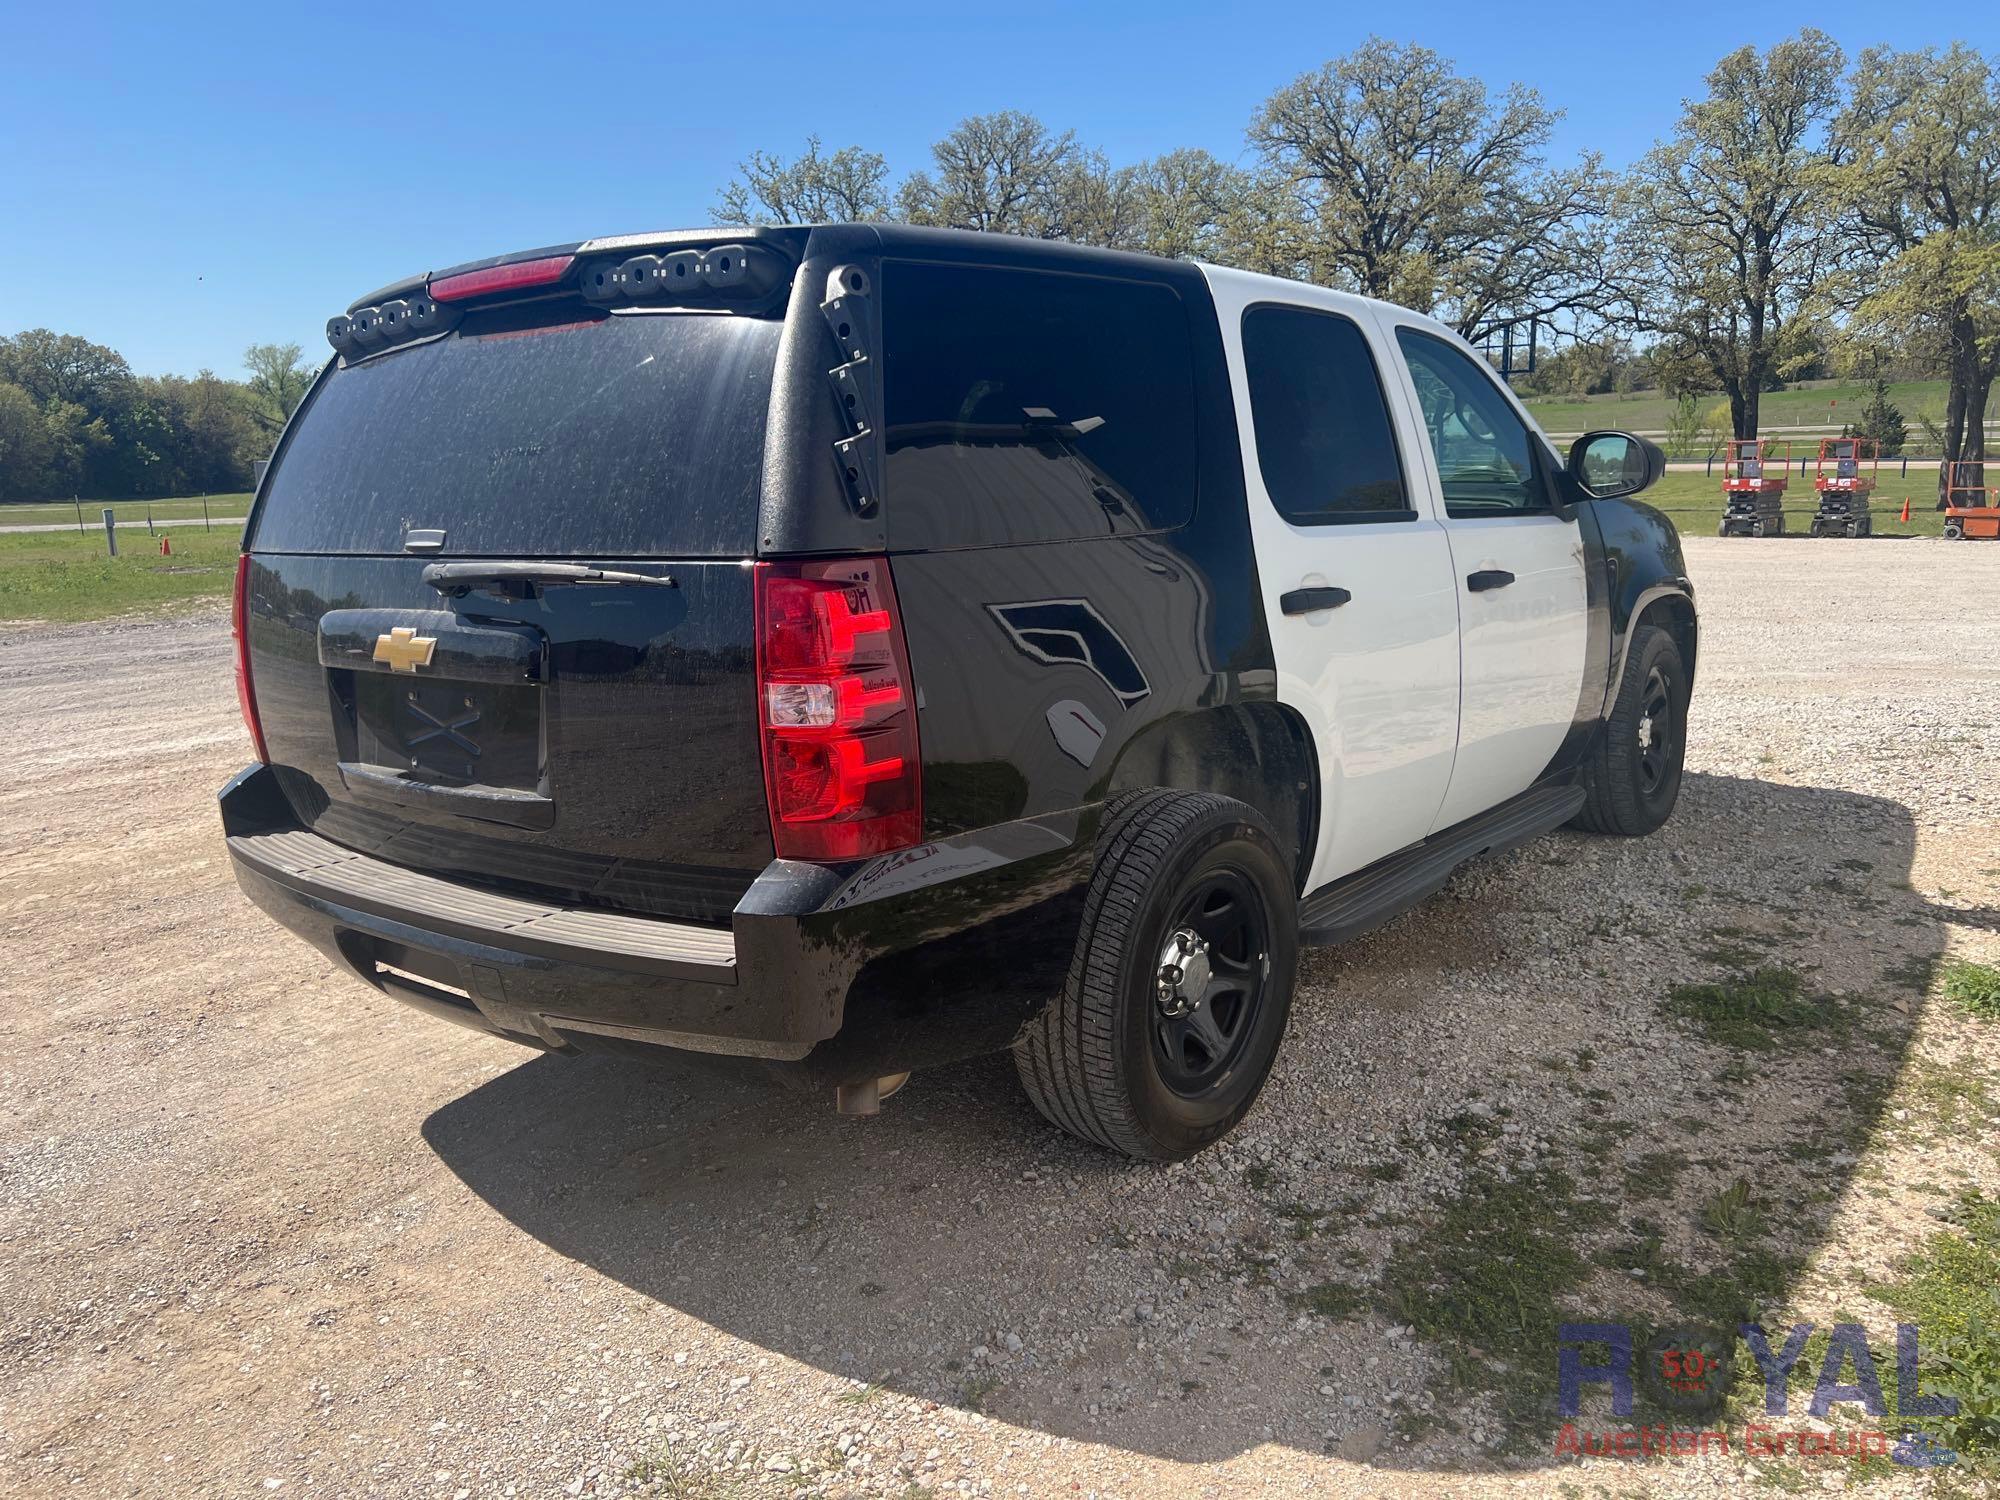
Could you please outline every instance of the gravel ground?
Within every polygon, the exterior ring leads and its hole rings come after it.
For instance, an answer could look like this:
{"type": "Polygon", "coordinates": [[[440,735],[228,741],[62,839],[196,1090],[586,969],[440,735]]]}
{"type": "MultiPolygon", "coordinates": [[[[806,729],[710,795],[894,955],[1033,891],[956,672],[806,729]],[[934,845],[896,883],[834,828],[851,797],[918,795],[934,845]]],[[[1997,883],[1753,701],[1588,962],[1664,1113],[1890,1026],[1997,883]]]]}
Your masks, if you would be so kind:
{"type": "MultiPolygon", "coordinates": [[[[1456,1205],[1558,1166],[1615,1222],[1657,1152],[1684,1159],[1649,1211],[1690,1265],[1715,1261],[1693,1220],[1719,1186],[1752,1175],[1797,1266],[1772,1312],[1827,1319],[1938,1225],[1923,1210],[1967,1184],[2000,1191],[1994,1094],[1946,1121],[1925,1111],[1924,1078],[2000,1086],[2000,1052],[1924,991],[1924,965],[1944,954],[2000,960],[1999,661],[1950,645],[2000,599],[2000,548],[1928,542],[1690,541],[1705,630],[1682,808],[1662,834],[1634,844],[1563,833],[1464,873],[1428,905],[1351,947],[1308,955],[1286,1053],[1252,1119],[1224,1145],[1168,1171],[1126,1164],[1056,1135],[1023,1102],[1004,1057],[920,1076],[874,1120],[838,1119],[829,1103],[676,1067],[541,1057],[410,1014],[335,971],[242,900],[227,873],[210,796],[244,758],[220,616],[42,630],[0,626],[0,716],[17,727],[0,809],[0,1086],[0,1489],[10,1494],[571,1495],[1449,1493],[1709,1493],[1756,1477],[1727,1460],[1554,1468],[1549,1443],[1503,1457],[1505,1367],[1484,1394],[1452,1379],[1453,1350],[1384,1314],[1388,1276],[1456,1205]],[[1868,1028],[1741,1060],[1659,1013],[1669,987],[1726,973],[1742,943],[1870,1015],[1868,1028]],[[1311,1289],[1351,1288],[1317,1313],[1311,1289]],[[1840,1091],[1861,1076],[1895,1092],[1840,1091]]],[[[1584,1316],[1650,1294],[1622,1271],[1588,1267],[1564,1304],[1584,1316]]],[[[1871,1488],[1913,1494],[1919,1481],[1895,1472],[1871,1488]]]]}

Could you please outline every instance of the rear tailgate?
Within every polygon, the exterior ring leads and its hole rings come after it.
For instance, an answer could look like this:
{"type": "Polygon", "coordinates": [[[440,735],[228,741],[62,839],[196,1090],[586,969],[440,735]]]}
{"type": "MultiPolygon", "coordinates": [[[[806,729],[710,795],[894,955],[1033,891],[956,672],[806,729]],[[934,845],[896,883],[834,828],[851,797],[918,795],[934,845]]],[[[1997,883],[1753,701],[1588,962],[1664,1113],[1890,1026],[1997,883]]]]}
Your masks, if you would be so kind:
{"type": "Polygon", "coordinates": [[[764,438],[780,329],[777,319],[686,312],[617,314],[560,299],[472,312],[446,336],[331,369],[294,423],[251,522],[248,628],[252,675],[269,757],[300,820],[334,842],[449,879],[628,911],[720,922],[771,856],[756,721],[752,569],[764,438]],[[442,591],[423,578],[430,563],[574,562],[657,580],[546,585],[499,581],[442,591]]]}

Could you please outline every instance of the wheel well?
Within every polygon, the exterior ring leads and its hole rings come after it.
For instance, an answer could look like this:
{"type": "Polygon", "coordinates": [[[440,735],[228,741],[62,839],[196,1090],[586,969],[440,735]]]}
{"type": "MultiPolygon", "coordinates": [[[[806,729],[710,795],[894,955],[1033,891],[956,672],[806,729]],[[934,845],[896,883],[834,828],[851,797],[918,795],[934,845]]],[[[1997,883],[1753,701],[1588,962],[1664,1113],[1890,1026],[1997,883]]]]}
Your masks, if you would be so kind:
{"type": "Polygon", "coordinates": [[[1668,594],[1655,599],[1644,608],[1634,626],[1635,630],[1639,623],[1651,623],[1667,629],[1674,638],[1691,685],[1695,675],[1698,644],[1696,617],[1692,602],[1682,594],[1668,594]]]}
{"type": "Polygon", "coordinates": [[[1123,750],[1102,793],[1108,798],[1125,791],[1156,786],[1217,793],[1241,801],[1261,812],[1277,835],[1301,889],[1315,847],[1317,832],[1316,759],[1308,727],[1294,711],[1272,701],[1218,706],[1176,716],[1144,731],[1123,750]]]}

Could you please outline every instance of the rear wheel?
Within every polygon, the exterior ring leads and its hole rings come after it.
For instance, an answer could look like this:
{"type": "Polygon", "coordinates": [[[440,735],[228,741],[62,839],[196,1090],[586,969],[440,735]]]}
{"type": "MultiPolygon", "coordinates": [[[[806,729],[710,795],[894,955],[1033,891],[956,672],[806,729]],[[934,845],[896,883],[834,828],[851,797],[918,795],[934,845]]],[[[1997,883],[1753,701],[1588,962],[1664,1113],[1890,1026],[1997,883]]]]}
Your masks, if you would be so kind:
{"type": "Polygon", "coordinates": [[[1134,794],[1113,805],[1106,817],[1075,955],[1063,992],[1015,1044],[1016,1069],[1032,1102],[1047,1119],[1072,1134],[1134,1157],[1164,1161],[1186,1157],[1224,1135],[1247,1113],[1271,1068],[1289,1013],[1296,962],[1296,892],[1275,840],[1253,809],[1221,796],[1159,790],[1134,794]]]}
{"type": "Polygon", "coordinates": [[[1671,815],[1681,788],[1689,682],[1674,636],[1656,625],[1640,624],[1631,643],[1624,677],[1598,744],[1585,761],[1585,802],[1572,825],[1598,832],[1638,837],[1655,831],[1671,815]]]}
{"type": "Polygon", "coordinates": [[[1955,518],[1946,520],[1943,531],[1944,538],[1954,540],[1963,538],[1963,527],[1961,522],[1955,518]]]}

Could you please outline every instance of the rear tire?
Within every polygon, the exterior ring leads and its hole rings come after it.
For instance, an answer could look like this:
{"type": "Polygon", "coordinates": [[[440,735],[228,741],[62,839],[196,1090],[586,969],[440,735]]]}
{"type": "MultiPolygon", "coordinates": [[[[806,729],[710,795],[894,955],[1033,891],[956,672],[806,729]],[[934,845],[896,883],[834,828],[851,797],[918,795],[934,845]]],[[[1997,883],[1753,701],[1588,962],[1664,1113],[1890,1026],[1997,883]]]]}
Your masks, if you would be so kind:
{"type": "Polygon", "coordinates": [[[1656,625],[1640,624],[1630,645],[1624,677],[1596,747],[1586,756],[1583,781],[1587,799],[1571,825],[1590,831],[1629,837],[1648,835],[1667,821],[1677,801],[1683,771],[1688,683],[1685,666],[1672,634],[1656,625]]]}
{"type": "Polygon", "coordinates": [[[1013,1048],[1018,1074],[1031,1101],[1050,1122],[1073,1135],[1133,1157],[1158,1161],[1185,1158],[1228,1133],[1249,1110],[1269,1073],[1288,1020],[1297,960],[1297,893],[1277,842],[1254,809],[1215,794],[1152,790],[1129,795],[1108,808],[1072,965],[1062,993],[1028,1028],[1013,1048]]]}

